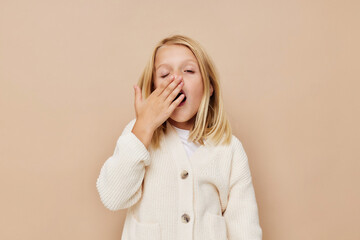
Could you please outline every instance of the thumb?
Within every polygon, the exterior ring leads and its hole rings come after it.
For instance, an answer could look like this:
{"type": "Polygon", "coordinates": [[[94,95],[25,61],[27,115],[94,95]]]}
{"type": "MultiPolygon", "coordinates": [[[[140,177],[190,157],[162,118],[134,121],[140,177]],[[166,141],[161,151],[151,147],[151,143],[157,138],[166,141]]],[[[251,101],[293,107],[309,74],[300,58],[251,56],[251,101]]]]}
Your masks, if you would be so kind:
{"type": "Polygon", "coordinates": [[[135,84],[134,86],[135,94],[135,103],[140,102],[138,103],[142,102],[142,96],[140,88],[135,84]]]}

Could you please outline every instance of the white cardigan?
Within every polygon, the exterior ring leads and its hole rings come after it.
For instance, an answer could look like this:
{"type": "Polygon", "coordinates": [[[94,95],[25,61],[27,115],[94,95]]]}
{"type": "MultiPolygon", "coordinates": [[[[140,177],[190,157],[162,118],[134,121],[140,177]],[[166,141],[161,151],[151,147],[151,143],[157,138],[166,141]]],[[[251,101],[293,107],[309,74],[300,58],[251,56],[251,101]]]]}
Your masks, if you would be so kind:
{"type": "Polygon", "coordinates": [[[150,146],[148,151],[144,144],[131,131],[137,119],[132,119],[126,126],[117,141],[113,155],[106,160],[95,183],[101,200],[105,207],[113,211],[128,208],[121,240],[262,240],[262,230],[259,223],[258,209],[247,156],[239,139],[233,135],[230,145],[213,146],[209,141],[205,141],[205,145],[201,145],[189,158],[179,137],[170,123],[166,120],[166,125],[169,130],[161,142],[161,149],[153,150],[150,146]]]}

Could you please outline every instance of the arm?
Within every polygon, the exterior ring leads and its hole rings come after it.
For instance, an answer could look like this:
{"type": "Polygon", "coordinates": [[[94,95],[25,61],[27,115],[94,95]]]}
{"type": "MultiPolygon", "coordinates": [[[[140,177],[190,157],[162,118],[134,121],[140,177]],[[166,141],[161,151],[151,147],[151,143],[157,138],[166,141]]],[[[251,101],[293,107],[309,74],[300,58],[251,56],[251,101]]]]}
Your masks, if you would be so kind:
{"type": "Polygon", "coordinates": [[[262,230],[259,222],[258,209],[254,189],[253,187],[251,174],[246,153],[240,141],[235,136],[235,149],[232,161],[232,168],[230,176],[230,183],[227,207],[223,214],[226,222],[228,233],[228,240],[262,240],[262,230]]]}
{"type": "Polygon", "coordinates": [[[101,169],[96,182],[96,186],[102,202],[106,208],[113,211],[128,208],[135,204],[140,198],[142,194],[142,184],[145,173],[145,166],[150,165],[150,155],[146,147],[132,131],[131,131],[134,126],[136,119],[132,119],[126,126],[117,141],[113,155],[106,160],[101,169]]]}

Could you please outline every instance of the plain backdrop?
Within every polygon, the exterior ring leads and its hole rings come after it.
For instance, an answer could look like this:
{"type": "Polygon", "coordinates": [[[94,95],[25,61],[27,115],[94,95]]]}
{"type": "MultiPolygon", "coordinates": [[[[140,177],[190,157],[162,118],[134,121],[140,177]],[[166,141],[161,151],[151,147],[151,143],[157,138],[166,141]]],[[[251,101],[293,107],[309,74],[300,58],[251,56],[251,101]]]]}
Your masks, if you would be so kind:
{"type": "Polygon", "coordinates": [[[225,108],[236,136],[241,140],[248,156],[259,210],[260,222],[265,240],[340,240],[360,240],[360,189],[359,185],[360,151],[359,43],[360,1],[293,0],[251,1],[124,1],[107,0],[25,1],[1,0],[0,5],[0,127],[0,240],[46,239],[59,240],[63,239],[112,240],[120,239],[126,210],[112,212],[103,206],[96,189],[96,180],[103,164],[113,153],[116,141],[126,124],[135,117],[133,85],[137,82],[156,43],[165,37],[175,34],[184,34],[200,42],[213,60],[219,73],[225,108]]]}

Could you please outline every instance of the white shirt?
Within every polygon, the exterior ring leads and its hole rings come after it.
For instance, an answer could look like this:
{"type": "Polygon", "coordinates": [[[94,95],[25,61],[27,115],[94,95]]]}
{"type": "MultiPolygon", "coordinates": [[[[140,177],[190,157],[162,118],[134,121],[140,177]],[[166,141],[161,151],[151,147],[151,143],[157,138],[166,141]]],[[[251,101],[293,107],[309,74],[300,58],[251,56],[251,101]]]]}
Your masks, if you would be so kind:
{"type": "Polygon", "coordinates": [[[188,157],[190,158],[190,156],[197,150],[200,145],[201,144],[190,142],[192,141],[188,141],[188,137],[189,137],[190,130],[187,130],[175,127],[174,125],[171,125],[176,131],[180,138],[186,151],[188,157]]]}

